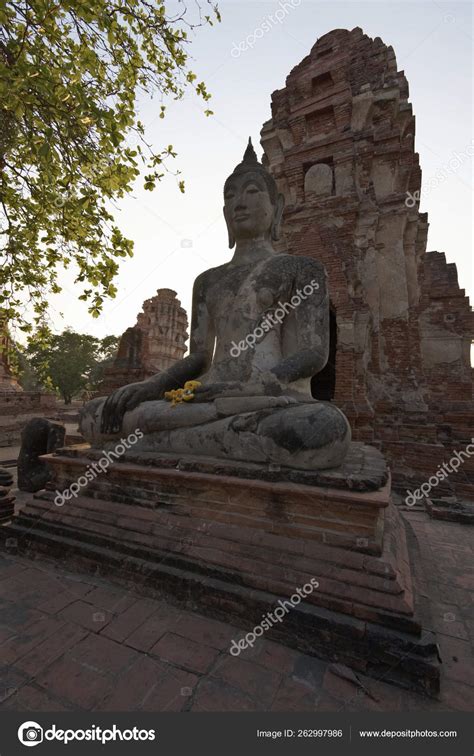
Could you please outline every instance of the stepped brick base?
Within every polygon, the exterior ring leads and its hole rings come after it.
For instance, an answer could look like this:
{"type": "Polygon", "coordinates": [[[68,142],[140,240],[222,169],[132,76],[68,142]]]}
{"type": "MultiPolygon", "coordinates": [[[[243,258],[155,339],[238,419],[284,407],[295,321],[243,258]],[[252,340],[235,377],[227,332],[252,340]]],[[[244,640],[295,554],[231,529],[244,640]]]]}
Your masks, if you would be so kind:
{"type": "MultiPolygon", "coordinates": [[[[319,586],[265,634],[304,652],[347,664],[370,675],[435,695],[439,687],[439,671],[434,636],[422,630],[424,606],[415,596],[405,528],[397,510],[389,501],[389,485],[377,492],[360,492],[264,481],[134,464],[124,459],[90,482],[83,494],[57,507],[55,490],[46,490],[32,497],[11,526],[1,529],[7,538],[16,538],[19,550],[58,556],[79,567],[96,570],[139,585],[144,592],[168,597],[250,630],[261,622],[263,616],[314,578],[319,586]]],[[[54,489],[62,490],[82,475],[98,453],[82,447],[48,457],[56,475],[54,489]]]]}

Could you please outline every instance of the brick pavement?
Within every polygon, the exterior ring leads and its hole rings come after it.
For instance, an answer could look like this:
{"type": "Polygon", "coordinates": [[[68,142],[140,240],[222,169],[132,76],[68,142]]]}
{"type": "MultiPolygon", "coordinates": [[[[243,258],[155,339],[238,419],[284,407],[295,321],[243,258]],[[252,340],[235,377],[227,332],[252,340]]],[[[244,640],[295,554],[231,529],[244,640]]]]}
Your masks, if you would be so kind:
{"type": "Polygon", "coordinates": [[[242,637],[245,631],[160,600],[154,600],[105,579],[72,572],[43,561],[34,561],[9,553],[0,553],[0,708],[29,711],[93,710],[102,711],[252,711],[471,710],[474,693],[474,628],[472,532],[468,526],[430,520],[426,513],[409,511],[405,515],[416,533],[421,551],[422,590],[429,596],[443,664],[441,701],[433,701],[359,674],[367,691],[333,673],[330,664],[261,638],[253,649],[242,652],[238,659],[229,654],[230,641],[242,637]]]}

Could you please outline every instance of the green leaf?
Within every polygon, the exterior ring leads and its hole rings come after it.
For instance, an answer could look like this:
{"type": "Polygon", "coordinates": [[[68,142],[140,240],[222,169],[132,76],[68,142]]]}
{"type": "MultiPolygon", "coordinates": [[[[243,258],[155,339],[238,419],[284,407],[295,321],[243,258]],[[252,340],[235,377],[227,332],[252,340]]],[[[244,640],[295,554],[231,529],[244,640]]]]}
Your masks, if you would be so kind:
{"type": "MultiPolygon", "coordinates": [[[[24,3],[5,0],[0,9],[4,55],[0,54],[0,158],[0,189],[3,204],[0,225],[0,284],[2,313],[23,328],[45,320],[52,294],[59,293],[61,271],[72,268],[77,285],[77,297],[88,302],[92,316],[98,317],[106,297],[113,297],[120,259],[133,255],[133,243],[114,226],[115,201],[131,192],[140,173],[146,190],[151,192],[168,171],[172,173],[169,161],[177,155],[172,145],[150,145],[143,122],[138,118],[138,106],[142,91],[159,96],[159,117],[164,118],[167,102],[181,99],[189,87],[205,100],[210,98],[205,86],[189,68],[189,44],[182,19],[168,17],[164,0],[62,0],[28,0],[24,3]],[[26,317],[23,310],[25,300],[30,302],[26,317]],[[9,64],[9,53],[14,57],[14,65],[9,64]]],[[[214,14],[200,20],[199,11],[184,11],[189,29],[219,18],[217,9],[208,3],[214,14]]],[[[184,191],[184,182],[179,182],[180,191],[184,191]]]]}

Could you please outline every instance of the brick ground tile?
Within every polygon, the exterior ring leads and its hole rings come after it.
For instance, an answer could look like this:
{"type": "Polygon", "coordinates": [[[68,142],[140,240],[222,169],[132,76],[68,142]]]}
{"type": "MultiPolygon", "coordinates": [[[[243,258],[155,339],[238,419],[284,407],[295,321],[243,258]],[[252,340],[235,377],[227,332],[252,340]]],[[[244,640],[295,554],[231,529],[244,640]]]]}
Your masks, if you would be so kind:
{"type": "Polygon", "coordinates": [[[29,570],[25,570],[19,575],[0,582],[0,597],[15,602],[21,601],[25,604],[36,609],[40,603],[54,596],[58,589],[53,583],[38,579],[37,571],[29,570]]]}
{"type": "Polygon", "coordinates": [[[328,667],[322,683],[322,689],[333,698],[345,704],[346,702],[351,700],[356,694],[358,687],[348,680],[344,679],[330,671],[328,667]]]}
{"type": "MultiPolygon", "coordinates": [[[[13,629],[0,624],[0,646],[8,640],[16,635],[16,633],[13,629]]],[[[1,608],[0,611],[1,613],[1,608]]]]}
{"type": "Polygon", "coordinates": [[[188,707],[199,679],[196,675],[185,671],[169,667],[164,677],[160,678],[145,699],[142,705],[142,711],[180,711],[188,707]]]}
{"type": "Polygon", "coordinates": [[[451,680],[455,680],[470,685],[474,685],[474,663],[472,649],[468,642],[455,638],[439,635],[438,640],[440,648],[440,652],[443,663],[443,674],[451,680]]]}
{"type": "Polygon", "coordinates": [[[430,573],[430,579],[428,585],[429,595],[434,606],[440,604],[455,604],[461,607],[462,605],[464,612],[468,612],[468,609],[470,601],[470,594],[462,589],[451,584],[433,579],[432,574],[430,573]],[[469,599],[466,601],[466,596],[469,599]]]}
{"type": "Polygon", "coordinates": [[[65,588],[66,580],[62,584],[63,589],[38,604],[38,610],[48,614],[56,614],[69,605],[78,600],[85,599],[83,598],[91,592],[92,586],[85,583],[69,581],[70,585],[65,588]]]}
{"type": "Polygon", "coordinates": [[[64,656],[52,664],[46,671],[39,674],[35,681],[39,686],[52,696],[65,699],[76,708],[83,710],[94,709],[97,705],[114,687],[114,678],[104,675],[92,668],[85,662],[79,662],[66,656],[64,656]]]}
{"type": "Polygon", "coordinates": [[[442,691],[440,708],[445,710],[468,711],[472,713],[474,697],[474,687],[465,684],[456,680],[447,679],[442,682],[442,691]]]}
{"type": "Polygon", "coordinates": [[[121,614],[110,622],[104,629],[101,634],[119,642],[123,642],[155,612],[157,607],[157,602],[145,599],[139,599],[121,614]]]}
{"type": "Polygon", "coordinates": [[[462,612],[464,617],[469,619],[474,620],[474,592],[459,588],[456,588],[456,603],[462,608],[462,612]]]}
{"type": "Polygon", "coordinates": [[[322,688],[323,680],[328,667],[328,663],[322,660],[303,654],[299,654],[295,661],[291,677],[294,681],[298,681],[316,690],[322,688]]]}
{"type": "Polygon", "coordinates": [[[138,653],[127,647],[117,643],[107,638],[91,633],[84,639],[79,642],[66,656],[80,663],[86,664],[90,667],[104,674],[111,675],[123,674],[138,658],[138,653]]]}
{"type": "Polygon", "coordinates": [[[0,668],[0,706],[19,690],[27,681],[25,676],[15,668],[13,666],[1,665],[0,668]]]}
{"type": "Polygon", "coordinates": [[[150,653],[157,656],[164,661],[170,662],[193,672],[203,673],[207,672],[219,653],[217,649],[192,641],[188,638],[184,638],[173,633],[167,633],[151,648],[150,653]]]}
{"type": "Polygon", "coordinates": [[[468,618],[470,617],[465,617],[464,620],[464,625],[466,628],[471,645],[474,647],[474,619],[468,618]]]}
{"type": "Polygon", "coordinates": [[[325,712],[339,712],[343,710],[343,706],[341,702],[331,696],[327,692],[323,691],[320,694],[316,704],[316,711],[325,712]]]}
{"type": "Polygon", "coordinates": [[[38,712],[55,712],[73,710],[72,704],[68,704],[50,696],[43,690],[37,688],[32,685],[24,685],[17,693],[7,700],[1,708],[13,711],[38,712]]]}
{"type": "Polygon", "coordinates": [[[277,691],[271,706],[271,711],[315,711],[319,702],[321,691],[287,677],[283,679],[277,691]]]}
{"type": "Polygon", "coordinates": [[[94,632],[99,632],[112,620],[113,615],[109,612],[85,601],[77,601],[61,610],[57,616],[71,622],[76,623],[94,632]]]}
{"type": "Polygon", "coordinates": [[[7,557],[0,556],[0,581],[6,580],[11,577],[15,575],[16,577],[21,572],[27,568],[27,566],[19,564],[17,561],[7,557]]]}
{"type": "Polygon", "coordinates": [[[266,709],[263,705],[258,705],[241,691],[235,689],[219,680],[213,679],[204,679],[199,684],[191,705],[191,711],[206,712],[247,711],[261,711],[266,709]]]}
{"type": "Polygon", "coordinates": [[[162,637],[165,633],[170,631],[174,627],[175,621],[175,617],[163,618],[161,611],[153,614],[130,635],[126,639],[126,644],[134,648],[147,653],[162,637]]]}
{"type": "Polygon", "coordinates": [[[343,704],[344,710],[351,711],[401,711],[403,704],[404,692],[395,686],[359,674],[358,676],[364,687],[363,689],[354,685],[352,694],[343,704]]]}
{"type": "Polygon", "coordinates": [[[19,659],[15,665],[17,669],[31,677],[33,677],[47,667],[64,653],[73,647],[86,636],[88,632],[85,628],[79,627],[70,623],[63,622],[57,631],[46,639],[37,645],[19,659]]]}
{"type": "Polygon", "coordinates": [[[222,650],[229,648],[233,638],[241,637],[243,633],[241,629],[225,623],[205,617],[201,615],[184,611],[181,612],[177,621],[175,632],[198,643],[203,643],[214,648],[222,650]]]}
{"type": "Polygon", "coordinates": [[[446,706],[443,707],[438,700],[432,699],[407,690],[403,691],[402,711],[417,711],[422,712],[431,710],[444,709],[446,710],[446,706]]]}
{"type": "Polygon", "coordinates": [[[16,603],[0,599],[0,625],[5,631],[10,630],[15,633],[26,630],[29,626],[41,620],[44,615],[37,611],[21,603],[16,603]]]}
{"type": "Polygon", "coordinates": [[[311,711],[317,709],[323,690],[323,682],[328,663],[303,654],[297,654],[291,674],[284,677],[273,702],[272,710],[282,710],[311,711]]]}
{"type": "Polygon", "coordinates": [[[0,595],[15,601],[21,600],[33,607],[37,607],[40,602],[55,595],[61,588],[61,575],[56,573],[53,569],[46,570],[42,567],[37,566],[33,563],[34,566],[21,571],[12,578],[2,582],[0,586],[0,595]]]}
{"type": "Polygon", "coordinates": [[[87,601],[114,614],[120,614],[132,606],[136,602],[136,598],[128,589],[116,590],[112,588],[100,586],[93,589],[87,596],[87,601]]]}
{"type": "Polygon", "coordinates": [[[269,709],[281,681],[281,675],[264,668],[260,666],[236,657],[229,656],[225,656],[219,659],[210,673],[212,677],[216,677],[254,699],[260,701],[269,709]]]}
{"type": "Polygon", "coordinates": [[[289,675],[293,670],[296,661],[301,654],[296,651],[267,640],[259,639],[256,643],[253,648],[249,648],[242,651],[239,657],[244,660],[252,662],[271,670],[279,672],[282,675],[289,675]]]}
{"type": "Polygon", "coordinates": [[[458,575],[455,580],[456,585],[471,592],[474,591],[474,575],[470,574],[466,574],[462,575],[458,575]]]}
{"type": "Polygon", "coordinates": [[[3,643],[0,649],[0,655],[3,663],[14,663],[20,659],[50,636],[58,633],[64,623],[56,618],[45,615],[30,625],[21,632],[3,643]]]}
{"type": "Polygon", "coordinates": [[[434,605],[432,609],[433,629],[439,633],[465,640],[469,640],[469,636],[468,631],[464,623],[462,615],[462,611],[457,605],[440,603],[434,605]]]}
{"type": "Polygon", "coordinates": [[[165,676],[167,666],[142,654],[132,665],[125,674],[118,679],[113,689],[97,707],[102,711],[128,711],[139,710],[153,687],[159,679],[165,676]]]}
{"type": "Polygon", "coordinates": [[[164,663],[142,655],[117,682],[113,689],[98,706],[96,710],[105,711],[179,711],[188,705],[199,678],[195,675],[172,667],[164,663]]]}

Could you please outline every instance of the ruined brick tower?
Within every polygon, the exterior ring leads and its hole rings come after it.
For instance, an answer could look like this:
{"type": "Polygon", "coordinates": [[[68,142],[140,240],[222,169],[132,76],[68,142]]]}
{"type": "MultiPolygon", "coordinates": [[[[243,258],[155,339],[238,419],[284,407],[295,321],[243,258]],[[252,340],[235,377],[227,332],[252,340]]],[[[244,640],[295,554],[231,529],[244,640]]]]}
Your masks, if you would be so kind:
{"type": "MultiPolygon", "coordinates": [[[[333,31],[318,40],[308,56],[288,74],[285,88],[272,94],[272,117],[260,131],[265,161],[286,199],[283,230],[289,252],[321,259],[328,271],[331,302],[331,353],[327,369],[312,382],[315,397],[334,400],[349,416],[355,438],[381,446],[391,463],[395,485],[402,489],[419,485],[452,456],[454,449],[462,450],[474,434],[470,348],[474,332],[474,317],[464,290],[459,289],[455,264],[447,264],[444,253],[426,251],[428,220],[411,198],[422,187],[418,154],[414,151],[415,119],[408,98],[408,84],[403,72],[398,71],[393,49],[357,29],[333,31]]],[[[473,499],[474,457],[436,488],[436,496],[456,495],[457,499],[473,499]]]]}
{"type": "Polygon", "coordinates": [[[0,311],[0,393],[13,391],[17,392],[21,392],[22,388],[13,374],[11,369],[10,360],[11,339],[9,333],[5,316],[0,311]]]}
{"type": "Polygon", "coordinates": [[[103,383],[98,392],[102,395],[110,393],[115,389],[133,382],[143,380],[169,367],[184,356],[186,348],[188,321],[186,312],[177,298],[176,292],[170,289],[164,288],[158,290],[156,295],[143,303],[143,311],[138,314],[136,325],[126,330],[121,338],[117,355],[112,366],[105,370],[103,383]]]}

